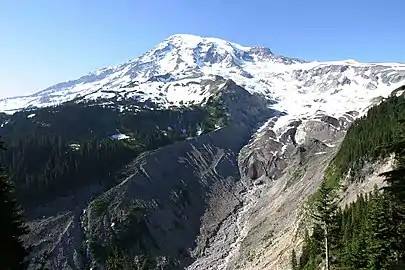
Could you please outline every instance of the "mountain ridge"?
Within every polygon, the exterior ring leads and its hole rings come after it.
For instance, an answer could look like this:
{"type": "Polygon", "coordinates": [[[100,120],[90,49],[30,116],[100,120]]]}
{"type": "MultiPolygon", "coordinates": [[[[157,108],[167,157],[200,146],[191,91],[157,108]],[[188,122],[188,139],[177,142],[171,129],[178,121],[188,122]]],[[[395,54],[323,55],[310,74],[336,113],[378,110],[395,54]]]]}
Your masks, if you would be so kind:
{"type": "MultiPolygon", "coordinates": [[[[142,101],[151,101],[161,107],[178,106],[203,103],[212,93],[201,88],[201,84],[206,80],[215,80],[215,76],[231,79],[252,93],[259,94],[278,103],[275,108],[296,115],[291,109],[298,105],[300,110],[305,112],[310,107],[317,107],[322,110],[331,106],[321,106],[326,101],[327,105],[335,101],[327,99],[334,95],[340,106],[356,110],[370,104],[368,99],[358,105],[359,97],[370,96],[374,98],[378,96],[387,96],[390,89],[394,89],[405,77],[405,64],[397,63],[361,63],[351,60],[322,62],[316,61],[311,62],[275,54],[270,49],[259,46],[242,46],[235,43],[216,38],[208,38],[185,34],[179,34],[171,36],[140,56],[119,65],[105,67],[89,73],[77,79],[59,83],[31,95],[4,99],[0,99],[0,111],[11,113],[23,109],[52,106],[73,100],[124,99],[136,99],[142,101]],[[317,98],[323,95],[327,98],[317,98]],[[301,104],[303,100],[306,104],[301,104]]],[[[308,114],[313,114],[314,110],[309,110],[308,114]]]]}

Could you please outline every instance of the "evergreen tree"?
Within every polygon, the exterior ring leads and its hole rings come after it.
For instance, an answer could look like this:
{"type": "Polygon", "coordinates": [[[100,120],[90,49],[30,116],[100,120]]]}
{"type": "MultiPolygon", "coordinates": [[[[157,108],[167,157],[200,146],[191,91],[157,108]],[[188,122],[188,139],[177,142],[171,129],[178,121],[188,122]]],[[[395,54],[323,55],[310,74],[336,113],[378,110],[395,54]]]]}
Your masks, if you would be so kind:
{"type": "Polygon", "coordinates": [[[292,270],[297,270],[298,268],[297,269],[298,265],[296,253],[294,248],[292,251],[291,258],[291,264],[292,270]]]}
{"type": "Polygon", "coordinates": [[[310,245],[311,238],[310,238],[308,230],[307,229],[305,230],[304,243],[301,255],[299,259],[299,269],[304,269],[305,266],[309,263],[311,258],[310,245]]]}
{"type": "Polygon", "coordinates": [[[367,242],[368,250],[368,269],[384,269],[387,265],[391,258],[392,253],[391,244],[392,239],[391,236],[391,219],[389,216],[389,211],[387,201],[382,194],[380,194],[378,189],[376,186],[374,189],[374,199],[371,203],[370,208],[368,214],[367,226],[368,236],[367,242]]]}
{"type": "MultiPolygon", "coordinates": [[[[28,250],[24,246],[21,238],[28,233],[28,229],[23,221],[23,217],[19,205],[13,197],[13,188],[6,175],[4,170],[0,168],[0,259],[1,269],[10,270],[19,270],[26,269],[26,263],[25,258],[28,254],[28,250]]],[[[4,150],[2,142],[0,143],[0,148],[4,150]]]]}
{"type": "Polygon", "coordinates": [[[333,188],[327,186],[326,181],[323,181],[319,190],[319,198],[315,202],[315,211],[312,215],[316,222],[320,225],[323,230],[324,245],[324,249],[325,269],[329,270],[330,264],[331,255],[330,251],[332,246],[336,250],[338,241],[337,240],[340,233],[338,225],[338,206],[336,200],[336,196],[334,192],[333,188]]]}
{"type": "Polygon", "coordinates": [[[398,251],[395,255],[396,261],[405,262],[405,237],[400,237],[405,235],[405,121],[401,119],[396,137],[396,141],[389,146],[389,149],[395,153],[396,161],[396,167],[394,170],[381,174],[386,177],[386,181],[389,185],[383,189],[386,195],[389,199],[389,203],[392,216],[391,231],[393,233],[392,238],[393,238],[392,249],[398,251]]]}

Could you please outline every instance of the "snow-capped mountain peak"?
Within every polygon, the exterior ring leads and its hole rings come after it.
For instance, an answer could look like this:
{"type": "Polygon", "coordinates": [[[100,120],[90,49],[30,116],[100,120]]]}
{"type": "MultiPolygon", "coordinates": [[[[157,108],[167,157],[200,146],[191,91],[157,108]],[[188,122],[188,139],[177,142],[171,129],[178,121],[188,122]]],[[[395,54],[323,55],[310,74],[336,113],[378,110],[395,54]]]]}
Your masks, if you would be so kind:
{"type": "Polygon", "coordinates": [[[274,107],[291,115],[308,115],[321,111],[337,114],[352,110],[361,110],[369,106],[371,101],[380,96],[386,96],[398,85],[402,84],[405,78],[405,64],[395,63],[360,63],[352,59],[342,61],[320,62],[310,62],[275,54],[269,48],[254,46],[244,46],[220,39],[184,34],[177,34],[166,39],[150,50],[139,57],[117,66],[109,66],[90,73],[78,79],[60,83],[50,87],[38,93],[28,96],[0,100],[0,110],[11,112],[25,108],[50,106],[73,100],[122,99],[135,99],[139,101],[149,101],[161,106],[166,106],[203,102],[210,94],[208,81],[213,82],[219,76],[232,80],[252,93],[262,95],[276,103],[274,107]]]}
{"type": "MultiPolygon", "coordinates": [[[[170,37],[159,44],[152,50],[131,62],[137,65],[152,66],[154,74],[180,73],[192,69],[196,71],[203,71],[204,68],[208,68],[218,66],[222,68],[241,68],[248,63],[259,61],[280,61],[281,59],[288,63],[292,62],[293,59],[279,57],[273,54],[270,49],[261,47],[248,47],[239,45],[231,42],[216,38],[208,38],[185,34],[178,34],[170,37]]],[[[150,73],[141,74],[145,77],[150,77],[150,73]]]]}

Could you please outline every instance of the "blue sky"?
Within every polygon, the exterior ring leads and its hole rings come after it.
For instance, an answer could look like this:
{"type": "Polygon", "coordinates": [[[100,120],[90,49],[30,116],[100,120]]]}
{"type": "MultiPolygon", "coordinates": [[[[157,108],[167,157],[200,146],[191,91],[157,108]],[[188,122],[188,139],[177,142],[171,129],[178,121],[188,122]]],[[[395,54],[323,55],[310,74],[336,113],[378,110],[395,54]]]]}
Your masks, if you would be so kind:
{"type": "Polygon", "coordinates": [[[59,82],[74,79],[101,67],[118,64],[138,56],[172,34],[184,33],[221,38],[245,45],[262,45],[270,48],[277,53],[309,60],[332,60],[353,58],[359,61],[398,61],[405,62],[405,23],[404,17],[405,0],[282,0],[276,1],[266,0],[239,1],[235,0],[84,0],[55,1],[51,0],[0,0],[0,97],[25,94],[37,91],[59,82]]]}

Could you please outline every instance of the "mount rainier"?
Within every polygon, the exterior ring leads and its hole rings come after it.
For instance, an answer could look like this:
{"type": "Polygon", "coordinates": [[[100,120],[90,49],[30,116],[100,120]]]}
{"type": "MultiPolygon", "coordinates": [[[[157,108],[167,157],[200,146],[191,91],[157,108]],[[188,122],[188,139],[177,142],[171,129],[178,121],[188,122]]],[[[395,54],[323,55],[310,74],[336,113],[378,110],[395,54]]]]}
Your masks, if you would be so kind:
{"type": "MultiPolygon", "coordinates": [[[[58,146],[49,160],[55,163],[67,153],[72,153],[61,166],[61,175],[69,169],[69,160],[77,173],[81,159],[73,160],[84,143],[89,154],[92,146],[101,148],[101,142],[120,143],[95,156],[106,164],[114,163],[114,169],[101,177],[83,169],[85,177],[76,182],[70,193],[58,190],[59,182],[51,183],[51,200],[30,205],[27,214],[31,231],[25,242],[34,247],[29,269],[138,269],[231,270],[288,269],[291,250],[296,248],[298,256],[302,245],[305,204],[310,196],[315,193],[324,177],[324,172],[337,152],[351,124],[366,113],[370,107],[383,101],[392,94],[399,96],[405,83],[405,63],[360,63],[354,60],[320,62],[303,60],[279,55],[264,47],[243,46],[220,39],[180,34],[170,37],[139,57],[120,65],[102,68],[78,79],[60,83],[31,95],[0,99],[0,135],[12,140],[19,135],[39,133],[40,151],[48,135],[58,146]],[[119,157],[125,161],[124,168],[116,169],[119,157]],[[122,149],[124,156],[109,154],[122,149]],[[159,143],[146,145],[155,139],[159,143]]],[[[372,190],[374,184],[383,185],[378,173],[390,167],[393,160],[367,164],[374,172],[358,170],[364,180],[359,184],[348,184],[343,196],[345,202],[353,201],[356,195],[372,190]]],[[[69,174],[64,179],[67,186],[76,179],[69,174]]],[[[10,155],[13,164],[20,159],[10,155]]],[[[43,165],[52,170],[50,162],[43,165]]]]}
{"type": "Polygon", "coordinates": [[[393,63],[359,63],[353,60],[324,62],[311,62],[274,54],[270,49],[262,47],[248,47],[215,38],[207,38],[182,34],[172,36],[141,56],[118,66],[106,67],[88,74],[78,79],[57,84],[37,93],[28,96],[8,98],[0,100],[0,111],[13,112],[17,110],[50,106],[73,100],[81,101],[103,99],[134,99],[153,102],[162,107],[173,105],[200,103],[212,94],[205,88],[201,87],[201,82],[220,76],[232,80],[253,94],[262,95],[274,102],[274,108],[296,115],[310,115],[319,110],[334,114],[354,110],[361,110],[367,107],[374,98],[385,97],[405,79],[405,64],[393,63]]]}

